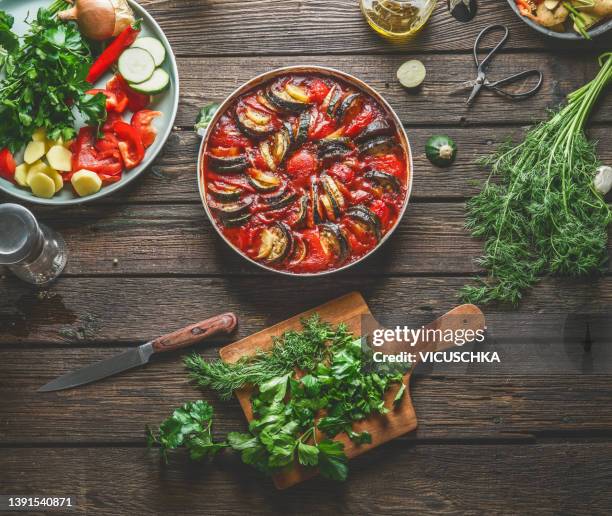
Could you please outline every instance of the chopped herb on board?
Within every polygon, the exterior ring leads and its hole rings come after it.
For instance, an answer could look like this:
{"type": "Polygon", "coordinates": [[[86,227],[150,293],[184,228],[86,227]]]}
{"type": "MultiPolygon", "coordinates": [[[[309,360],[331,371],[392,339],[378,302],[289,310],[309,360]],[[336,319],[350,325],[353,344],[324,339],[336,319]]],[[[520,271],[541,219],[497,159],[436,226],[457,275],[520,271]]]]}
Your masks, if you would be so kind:
{"type": "MultiPolygon", "coordinates": [[[[403,384],[402,372],[389,373],[366,370],[368,355],[362,351],[361,339],[356,339],[343,324],[334,327],[315,316],[303,321],[303,331],[289,331],[277,338],[271,351],[260,353],[231,365],[220,361],[207,362],[195,355],[187,359],[186,364],[192,377],[200,386],[211,387],[226,399],[236,389],[249,385],[256,387],[252,399],[253,418],[246,432],[229,432],[226,442],[212,443],[210,431],[212,410],[194,410],[202,401],[186,405],[161,425],[158,435],[148,431],[150,444],[158,443],[164,456],[167,450],[183,446],[190,450],[193,459],[212,455],[221,448],[229,447],[239,453],[243,462],[269,475],[297,462],[305,467],[318,467],[321,474],[328,478],[341,481],[347,478],[348,466],[343,444],[332,439],[343,432],[356,444],[370,443],[372,438],[368,432],[354,432],[352,422],[363,420],[374,414],[385,414],[391,409],[385,405],[384,395],[392,385],[403,384]],[[202,441],[205,451],[193,453],[194,443],[202,441]],[[295,374],[296,369],[301,370],[301,377],[295,374]]],[[[399,401],[404,394],[404,389],[400,388],[393,403],[399,401]]]]}

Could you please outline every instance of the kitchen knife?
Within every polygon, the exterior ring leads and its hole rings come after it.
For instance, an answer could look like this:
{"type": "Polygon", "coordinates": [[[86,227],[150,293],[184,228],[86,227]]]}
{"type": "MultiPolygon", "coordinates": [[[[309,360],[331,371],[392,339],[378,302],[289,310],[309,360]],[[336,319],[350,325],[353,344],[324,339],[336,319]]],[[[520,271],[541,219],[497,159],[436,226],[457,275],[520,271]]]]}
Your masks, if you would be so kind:
{"type": "Polygon", "coordinates": [[[38,389],[38,392],[48,392],[68,389],[87,384],[148,363],[153,354],[171,351],[191,346],[203,340],[216,335],[227,335],[233,332],[237,324],[237,319],[234,313],[225,313],[186,327],[175,332],[163,336],[120,354],[66,374],[55,379],[38,389]]]}

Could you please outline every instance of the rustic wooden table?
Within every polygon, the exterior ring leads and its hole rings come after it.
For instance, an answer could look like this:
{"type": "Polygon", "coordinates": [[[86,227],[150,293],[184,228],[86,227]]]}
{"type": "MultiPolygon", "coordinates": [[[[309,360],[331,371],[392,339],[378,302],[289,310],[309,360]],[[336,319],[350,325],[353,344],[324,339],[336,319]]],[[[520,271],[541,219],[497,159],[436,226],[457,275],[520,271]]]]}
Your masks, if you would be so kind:
{"type": "MultiPolygon", "coordinates": [[[[162,155],[140,181],[119,194],[92,205],[63,209],[32,208],[40,218],[62,232],[72,252],[65,274],[51,287],[39,292],[6,275],[0,281],[0,494],[75,494],[82,511],[92,514],[391,513],[609,513],[612,508],[612,378],[602,367],[589,376],[561,369],[546,374],[515,355],[515,367],[428,375],[414,380],[413,396],[419,420],[418,430],[353,462],[349,481],[341,486],[316,479],[286,492],[277,492],[270,482],[228,455],[212,466],[189,464],[182,455],[163,468],[155,452],[145,449],[143,426],[161,421],[176,405],[198,398],[209,399],[217,409],[217,433],[245,428],[238,403],[219,403],[211,393],[197,391],[186,378],[179,354],[160,358],[147,367],[76,390],[40,395],[35,389],[60,374],[215,313],[233,309],[240,317],[240,337],[348,291],[361,290],[375,315],[431,320],[457,304],[457,291],[478,268],[473,261],[482,248],[463,231],[464,201],[478,190],[477,182],[487,176],[473,161],[535,120],[595,74],[598,51],[610,48],[610,37],[591,44],[561,45],[538,35],[517,19],[504,0],[481,1],[478,17],[466,25],[451,19],[442,0],[426,30],[411,43],[396,47],[377,37],[364,22],[355,0],[257,0],[142,0],[166,32],[178,58],[182,90],[177,126],[162,155]],[[304,281],[266,275],[232,253],[215,234],[199,202],[195,174],[198,138],[191,129],[198,107],[210,101],[219,101],[251,76],[275,67],[305,63],[333,66],[362,78],[383,93],[405,122],[415,155],[413,197],[400,227],[383,250],[346,274],[304,281]],[[484,92],[471,110],[448,92],[474,74],[470,51],[476,34],[489,23],[508,24],[512,35],[506,51],[497,58],[495,73],[502,75],[529,67],[543,69],[545,85],[536,97],[517,104],[484,92]],[[461,150],[454,168],[433,169],[422,151],[428,135],[440,132],[451,134],[461,150]],[[394,78],[398,65],[409,57],[423,60],[428,70],[427,81],[419,94],[404,92],[394,78]]],[[[487,310],[489,325],[503,336],[549,315],[562,315],[581,308],[603,313],[612,301],[612,276],[586,281],[544,280],[520,306],[521,323],[501,309],[487,310]]],[[[611,162],[612,102],[600,103],[589,134],[603,141],[599,151],[604,162],[611,162]]],[[[221,342],[197,347],[206,357],[214,357],[221,342]]]]}

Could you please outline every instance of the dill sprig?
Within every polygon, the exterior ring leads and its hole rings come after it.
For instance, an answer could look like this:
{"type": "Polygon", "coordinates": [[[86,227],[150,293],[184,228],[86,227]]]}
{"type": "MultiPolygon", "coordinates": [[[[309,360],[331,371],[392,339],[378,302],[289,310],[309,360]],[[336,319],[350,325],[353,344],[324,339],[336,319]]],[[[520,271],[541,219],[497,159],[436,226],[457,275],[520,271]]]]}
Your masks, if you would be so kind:
{"type": "Polygon", "coordinates": [[[220,360],[206,361],[199,355],[195,354],[186,358],[185,364],[190,372],[190,377],[201,387],[209,387],[218,392],[220,398],[229,399],[234,391],[246,385],[258,385],[272,378],[287,374],[297,368],[306,372],[312,371],[323,358],[326,344],[339,342],[351,337],[345,325],[341,324],[335,330],[330,324],[321,321],[317,314],[302,321],[303,331],[287,331],[282,336],[273,338],[274,344],[270,351],[259,351],[252,357],[246,357],[233,364],[229,364],[220,360]]]}
{"type": "Polygon", "coordinates": [[[569,95],[567,106],[552,114],[550,119],[531,128],[519,145],[505,144],[493,156],[483,159],[483,164],[490,167],[491,173],[482,190],[467,203],[466,227],[474,236],[484,240],[484,252],[478,263],[489,273],[485,279],[477,278],[475,285],[464,286],[461,293],[464,300],[473,303],[508,302],[516,306],[526,290],[535,284],[542,275],[582,276],[603,270],[607,260],[607,227],[612,219],[611,210],[592,184],[599,163],[594,144],[584,135],[584,125],[597,99],[612,79],[612,52],[600,56],[601,69],[595,79],[569,95]]]}

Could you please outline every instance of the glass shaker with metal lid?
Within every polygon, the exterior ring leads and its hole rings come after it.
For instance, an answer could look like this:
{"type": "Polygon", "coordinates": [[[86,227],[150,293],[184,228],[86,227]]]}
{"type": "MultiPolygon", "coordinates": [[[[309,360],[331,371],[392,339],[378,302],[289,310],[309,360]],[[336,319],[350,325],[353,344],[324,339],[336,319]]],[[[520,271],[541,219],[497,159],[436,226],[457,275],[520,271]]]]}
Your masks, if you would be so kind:
{"type": "Polygon", "coordinates": [[[47,226],[39,224],[33,214],[22,206],[15,204],[0,204],[0,265],[4,265],[19,278],[29,283],[41,286],[50,283],[62,272],[66,264],[68,253],[64,240],[60,235],[47,226]]]}

